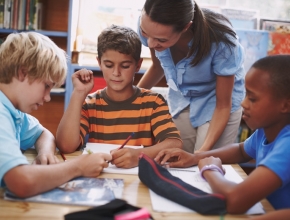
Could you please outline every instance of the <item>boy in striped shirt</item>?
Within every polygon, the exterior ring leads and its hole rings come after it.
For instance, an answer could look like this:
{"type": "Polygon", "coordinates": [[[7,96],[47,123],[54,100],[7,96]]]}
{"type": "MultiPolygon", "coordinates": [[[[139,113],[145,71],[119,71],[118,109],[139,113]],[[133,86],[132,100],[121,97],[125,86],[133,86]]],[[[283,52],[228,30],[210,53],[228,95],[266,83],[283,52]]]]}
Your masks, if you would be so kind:
{"type": "Polygon", "coordinates": [[[134,76],[139,70],[142,64],[141,51],[141,42],[137,34],[131,28],[113,25],[102,31],[98,38],[98,62],[107,85],[104,89],[88,94],[93,87],[94,82],[92,71],[85,69],[80,70],[72,75],[72,80],[74,88],[69,105],[59,125],[56,137],[58,147],[62,152],[69,153],[78,149],[84,142],[85,136],[89,134],[89,142],[116,144],[122,144],[133,131],[135,134],[126,145],[142,146],[143,144],[144,148],[138,149],[125,148],[112,152],[112,163],[121,168],[130,168],[138,165],[138,158],[141,152],[142,152],[153,158],[163,149],[176,147],[181,148],[182,144],[180,134],[175,125],[169,112],[168,106],[162,95],[137,87],[133,85],[134,76]]]}

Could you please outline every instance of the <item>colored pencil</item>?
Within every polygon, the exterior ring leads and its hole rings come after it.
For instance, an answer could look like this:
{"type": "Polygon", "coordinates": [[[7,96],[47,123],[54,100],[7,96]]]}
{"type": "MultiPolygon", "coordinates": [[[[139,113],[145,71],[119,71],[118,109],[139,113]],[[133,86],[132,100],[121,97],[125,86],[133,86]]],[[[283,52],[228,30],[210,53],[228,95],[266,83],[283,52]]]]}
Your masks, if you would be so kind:
{"type": "Polygon", "coordinates": [[[119,150],[123,148],[127,143],[134,135],[136,133],[132,132],[125,141],[117,150],[119,150]]]}
{"type": "Polygon", "coordinates": [[[60,154],[64,161],[66,161],[66,158],[63,153],[60,152],[60,154]]]}

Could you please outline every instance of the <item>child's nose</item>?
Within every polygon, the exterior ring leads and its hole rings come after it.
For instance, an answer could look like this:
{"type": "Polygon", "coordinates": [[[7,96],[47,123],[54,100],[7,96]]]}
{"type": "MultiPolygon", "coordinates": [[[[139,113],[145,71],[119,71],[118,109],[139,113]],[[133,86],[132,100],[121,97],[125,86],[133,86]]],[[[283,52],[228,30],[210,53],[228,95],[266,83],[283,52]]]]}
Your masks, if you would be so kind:
{"type": "Polygon", "coordinates": [[[245,97],[241,103],[241,105],[243,109],[247,108],[246,105],[247,107],[247,102],[245,97]]]}
{"type": "Polygon", "coordinates": [[[113,75],[118,76],[120,75],[120,71],[119,68],[115,68],[113,72],[113,75]]]}
{"type": "Polygon", "coordinates": [[[51,100],[50,91],[46,93],[44,97],[44,101],[47,102],[49,102],[51,100]]]}

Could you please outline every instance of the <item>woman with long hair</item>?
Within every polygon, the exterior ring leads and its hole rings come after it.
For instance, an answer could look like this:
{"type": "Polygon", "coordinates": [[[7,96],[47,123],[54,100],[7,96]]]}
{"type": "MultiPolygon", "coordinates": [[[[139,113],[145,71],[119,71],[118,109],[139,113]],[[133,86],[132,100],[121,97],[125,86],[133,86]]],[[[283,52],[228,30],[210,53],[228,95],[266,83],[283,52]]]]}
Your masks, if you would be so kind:
{"type": "Polygon", "coordinates": [[[168,102],[173,119],[181,134],[183,142],[183,149],[189,152],[200,151],[206,151],[226,145],[235,141],[240,123],[242,111],[240,104],[244,97],[244,52],[228,19],[222,15],[207,9],[202,9],[192,0],[146,0],[139,19],[138,30],[142,43],[150,48],[152,64],[141,79],[137,86],[149,89],[156,84],[165,76],[169,89],[168,102]]]}

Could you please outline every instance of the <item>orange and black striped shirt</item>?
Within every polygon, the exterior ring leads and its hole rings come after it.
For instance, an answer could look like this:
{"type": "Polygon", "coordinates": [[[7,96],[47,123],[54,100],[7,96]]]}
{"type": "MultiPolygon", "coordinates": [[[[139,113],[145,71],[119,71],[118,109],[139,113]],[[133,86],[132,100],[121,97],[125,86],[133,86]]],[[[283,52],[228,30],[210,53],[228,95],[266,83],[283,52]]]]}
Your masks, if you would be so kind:
{"type": "Polygon", "coordinates": [[[107,96],[105,89],[96,91],[96,92],[88,95],[83,105],[81,115],[80,135],[83,144],[85,135],[89,134],[89,142],[115,144],[122,144],[133,131],[135,134],[129,141],[127,145],[141,146],[148,147],[163,141],[168,138],[176,138],[181,140],[180,134],[175,125],[169,112],[168,106],[162,95],[154,93],[149,90],[137,88],[135,94],[127,100],[119,102],[113,101],[107,96]]]}

